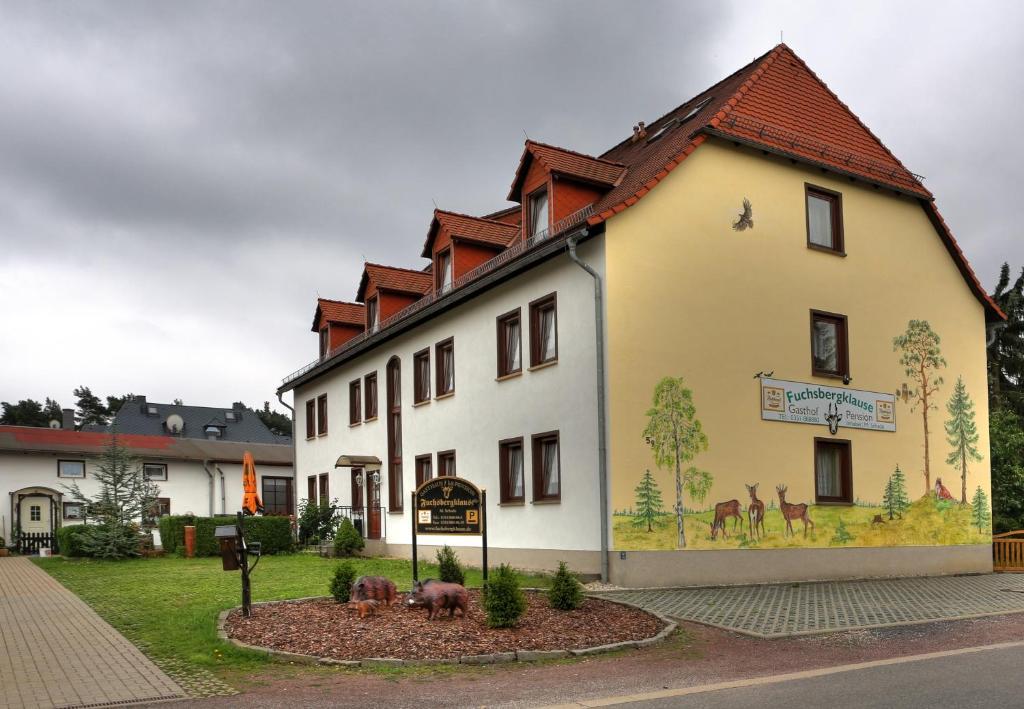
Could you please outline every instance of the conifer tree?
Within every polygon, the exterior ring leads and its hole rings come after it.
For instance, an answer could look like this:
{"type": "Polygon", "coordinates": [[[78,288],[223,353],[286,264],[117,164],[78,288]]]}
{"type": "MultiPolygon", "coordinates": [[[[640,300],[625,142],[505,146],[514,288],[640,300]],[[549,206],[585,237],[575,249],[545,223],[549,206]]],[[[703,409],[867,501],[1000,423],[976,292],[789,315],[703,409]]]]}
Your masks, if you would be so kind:
{"type": "Polygon", "coordinates": [[[961,503],[966,505],[967,473],[967,460],[980,461],[982,457],[977,448],[979,437],[975,421],[974,404],[964,385],[962,377],[958,377],[953,394],[947,404],[947,410],[950,416],[945,425],[947,440],[952,449],[946,460],[948,464],[959,467],[961,476],[961,503]]]}
{"type": "Polygon", "coordinates": [[[911,506],[907,493],[905,483],[905,477],[898,465],[889,479],[886,485],[883,497],[883,505],[888,512],[890,521],[898,515],[902,519],[902,513],[911,506]]]}
{"type": "Polygon", "coordinates": [[[661,493],[656,482],[648,469],[635,489],[636,501],[636,511],[632,522],[635,527],[647,526],[647,531],[652,533],[654,524],[658,522],[660,515],[664,514],[661,493]]]}
{"type": "Polygon", "coordinates": [[[991,521],[987,496],[979,485],[972,499],[972,524],[978,527],[979,533],[984,533],[991,521]]]}

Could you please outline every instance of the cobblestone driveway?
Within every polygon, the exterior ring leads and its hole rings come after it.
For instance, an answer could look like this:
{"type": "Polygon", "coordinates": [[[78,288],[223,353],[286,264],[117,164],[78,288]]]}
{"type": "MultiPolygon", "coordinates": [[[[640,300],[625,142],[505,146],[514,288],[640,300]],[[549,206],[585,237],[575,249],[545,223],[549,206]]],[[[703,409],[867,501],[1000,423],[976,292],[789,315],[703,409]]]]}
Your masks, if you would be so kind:
{"type": "Polygon", "coordinates": [[[133,702],[184,697],[182,690],[133,645],[77,597],[25,558],[0,558],[0,709],[38,708],[125,705],[133,702]]]}
{"type": "Polygon", "coordinates": [[[595,596],[623,600],[677,619],[697,622],[759,637],[775,637],[907,624],[1024,612],[1024,575],[991,574],[975,576],[916,578],[692,589],[672,589],[598,592],[595,596]]]}

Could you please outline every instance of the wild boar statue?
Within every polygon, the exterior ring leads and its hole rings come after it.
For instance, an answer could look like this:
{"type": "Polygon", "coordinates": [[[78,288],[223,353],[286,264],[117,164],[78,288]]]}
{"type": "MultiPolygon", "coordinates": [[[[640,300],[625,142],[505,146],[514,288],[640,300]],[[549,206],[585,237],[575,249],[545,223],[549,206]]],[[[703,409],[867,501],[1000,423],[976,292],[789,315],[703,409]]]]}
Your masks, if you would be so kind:
{"type": "Polygon", "coordinates": [[[427,620],[432,620],[439,615],[441,610],[449,609],[449,617],[454,617],[456,609],[460,610],[461,616],[465,617],[468,605],[468,592],[462,585],[429,579],[414,584],[412,591],[405,599],[406,608],[427,608],[427,620]]]}
{"type": "Polygon", "coordinates": [[[396,602],[396,586],[391,580],[381,576],[360,576],[353,584],[350,596],[350,602],[373,600],[377,601],[386,606],[390,606],[396,602]]]}

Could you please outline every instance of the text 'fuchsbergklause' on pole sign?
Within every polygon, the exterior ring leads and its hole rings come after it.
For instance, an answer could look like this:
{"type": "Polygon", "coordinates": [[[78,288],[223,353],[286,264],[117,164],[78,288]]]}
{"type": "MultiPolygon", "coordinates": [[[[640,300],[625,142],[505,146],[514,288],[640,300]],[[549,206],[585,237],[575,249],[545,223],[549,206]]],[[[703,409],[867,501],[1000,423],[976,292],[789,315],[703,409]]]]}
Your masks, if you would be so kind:
{"type": "Polygon", "coordinates": [[[416,533],[421,534],[447,534],[478,535],[482,533],[481,492],[476,486],[464,479],[451,477],[437,477],[424,482],[416,492],[416,533]]]}

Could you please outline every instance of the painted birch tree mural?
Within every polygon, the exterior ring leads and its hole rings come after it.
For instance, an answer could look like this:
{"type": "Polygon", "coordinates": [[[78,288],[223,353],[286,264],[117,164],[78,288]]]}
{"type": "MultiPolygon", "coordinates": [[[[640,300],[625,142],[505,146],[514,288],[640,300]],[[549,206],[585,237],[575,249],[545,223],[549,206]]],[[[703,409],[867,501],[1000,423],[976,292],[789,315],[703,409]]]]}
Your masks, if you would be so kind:
{"type": "Polygon", "coordinates": [[[643,433],[646,442],[651,447],[656,465],[664,469],[674,469],[676,497],[674,508],[677,526],[677,548],[686,548],[683,498],[684,480],[682,464],[690,461],[699,453],[708,448],[708,440],[697,417],[691,390],[685,387],[683,378],[664,377],[655,387],[652,408],[647,411],[648,423],[643,433]]]}
{"type": "Polygon", "coordinates": [[[947,404],[947,410],[950,417],[945,423],[947,440],[952,449],[945,462],[959,468],[961,477],[961,503],[966,505],[967,475],[968,461],[980,461],[983,457],[977,449],[979,438],[975,421],[974,404],[963,382],[962,377],[958,377],[953,394],[947,404]]]}
{"type": "Polygon", "coordinates": [[[938,371],[946,366],[946,361],[941,355],[940,338],[925,320],[910,320],[906,332],[893,339],[893,348],[900,353],[899,363],[904,367],[905,374],[917,389],[910,390],[915,403],[911,407],[912,412],[919,408],[922,415],[924,438],[924,461],[925,495],[929,494],[931,490],[929,436],[929,411],[937,408],[933,401],[934,396],[943,382],[942,377],[938,375],[938,371]]]}

